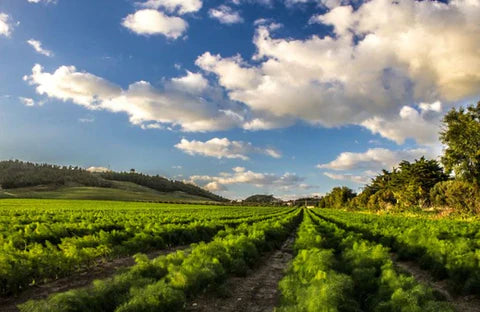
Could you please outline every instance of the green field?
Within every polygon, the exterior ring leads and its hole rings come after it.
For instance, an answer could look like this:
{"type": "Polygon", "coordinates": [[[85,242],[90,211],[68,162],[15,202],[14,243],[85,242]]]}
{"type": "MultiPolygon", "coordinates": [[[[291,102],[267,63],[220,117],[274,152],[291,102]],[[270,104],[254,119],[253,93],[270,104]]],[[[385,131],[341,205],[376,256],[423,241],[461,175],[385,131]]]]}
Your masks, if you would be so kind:
{"type": "Polygon", "coordinates": [[[480,222],[391,215],[384,216],[327,209],[309,209],[278,207],[255,207],[163,204],[113,201],[14,199],[0,200],[0,291],[5,303],[3,310],[10,311],[12,301],[22,311],[202,311],[215,310],[214,302],[228,302],[221,311],[255,311],[263,301],[265,310],[297,311],[476,311],[459,307],[458,300],[467,296],[474,305],[480,292],[480,222]],[[135,264],[85,286],[75,287],[66,292],[56,292],[50,284],[63,277],[70,279],[80,278],[116,259],[140,253],[150,254],[162,250],[172,250],[152,259],[137,255],[135,264]],[[424,269],[424,273],[441,282],[450,296],[401,269],[396,261],[408,261],[424,269]],[[239,304],[236,298],[246,293],[256,298],[239,304]],[[275,293],[273,301],[267,296],[257,298],[260,290],[275,293]],[[35,296],[36,287],[50,290],[45,296],[35,296]],[[278,262],[280,256],[290,260],[278,262]]]}

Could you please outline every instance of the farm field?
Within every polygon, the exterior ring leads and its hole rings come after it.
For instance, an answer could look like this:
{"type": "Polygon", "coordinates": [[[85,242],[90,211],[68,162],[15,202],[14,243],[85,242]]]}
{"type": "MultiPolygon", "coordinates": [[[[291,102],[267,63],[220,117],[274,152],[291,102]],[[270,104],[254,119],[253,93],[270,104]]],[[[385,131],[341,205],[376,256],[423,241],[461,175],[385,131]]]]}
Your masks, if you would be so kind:
{"type": "Polygon", "coordinates": [[[384,216],[327,209],[305,209],[299,208],[191,205],[75,200],[4,199],[0,201],[0,311],[274,311],[411,311],[479,311],[480,277],[480,222],[397,215],[384,216]]]}

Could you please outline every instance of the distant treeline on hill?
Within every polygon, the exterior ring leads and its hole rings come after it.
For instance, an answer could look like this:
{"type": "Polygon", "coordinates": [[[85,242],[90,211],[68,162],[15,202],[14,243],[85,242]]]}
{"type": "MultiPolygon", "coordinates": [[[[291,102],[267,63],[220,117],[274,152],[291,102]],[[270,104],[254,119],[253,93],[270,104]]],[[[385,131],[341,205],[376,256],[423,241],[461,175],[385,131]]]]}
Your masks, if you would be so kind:
{"type": "Polygon", "coordinates": [[[170,192],[181,191],[192,195],[196,195],[208,198],[217,201],[229,201],[226,199],[197,186],[179,181],[171,180],[165,178],[158,175],[154,176],[151,176],[139,173],[125,172],[115,172],[111,171],[109,172],[101,173],[101,175],[105,180],[110,180],[130,182],[163,192],[170,192]]]}
{"type": "Polygon", "coordinates": [[[162,192],[174,192],[178,191],[199,196],[216,201],[227,201],[229,200],[212,193],[197,186],[179,181],[173,181],[160,176],[153,176],[137,173],[117,172],[93,173],[79,167],[67,166],[61,166],[46,164],[39,164],[14,160],[8,161],[0,161],[0,186],[5,189],[10,189],[43,185],[55,185],[59,186],[70,185],[78,185],[94,187],[113,187],[112,181],[121,181],[130,182],[162,192]]]}
{"type": "Polygon", "coordinates": [[[0,185],[4,188],[8,189],[41,185],[46,185],[50,184],[61,185],[78,184],[86,186],[103,187],[110,187],[112,183],[79,167],[67,166],[61,166],[46,164],[38,164],[29,162],[25,162],[17,160],[0,161],[0,185]]]}
{"type": "Polygon", "coordinates": [[[254,204],[275,204],[282,203],[282,200],[276,198],[272,195],[268,195],[256,194],[258,195],[253,195],[246,198],[243,202],[247,204],[249,203],[254,204]]]}

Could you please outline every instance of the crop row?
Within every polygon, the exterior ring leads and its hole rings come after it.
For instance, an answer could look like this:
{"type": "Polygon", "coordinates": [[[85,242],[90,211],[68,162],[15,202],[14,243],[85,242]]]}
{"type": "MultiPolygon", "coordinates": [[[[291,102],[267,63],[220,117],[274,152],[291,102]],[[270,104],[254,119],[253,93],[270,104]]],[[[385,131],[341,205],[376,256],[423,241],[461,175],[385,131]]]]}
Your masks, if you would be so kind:
{"type": "Polygon", "coordinates": [[[388,249],[378,244],[367,241],[357,234],[340,229],[335,225],[319,218],[309,211],[300,226],[295,244],[296,256],[290,266],[286,275],[281,281],[279,286],[283,296],[279,311],[346,311],[350,312],[363,311],[374,311],[378,312],[387,311],[437,311],[452,311],[451,307],[445,302],[441,301],[431,289],[416,282],[414,278],[405,275],[396,271],[390,258],[388,249]]]}
{"type": "Polygon", "coordinates": [[[0,295],[8,295],[16,293],[32,284],[37,283],[67,275],[76,270],[80,270],[87,266],[94,265],[100,259],[132,254],[138,252],[146,252],[153,249],[160,249],[202,241],[208,241],[219,231],[228,226],[236,226],[243,223],[250,223],[272,218],[279,218],[293,210],[280,212],[272,210],[270,214],[259,214],[255,216],[230,219],[228,215],[221,215],[228,218],[197,221],[193,221],[187,224],[156,224],[150,213],[142,214],[135,210],[136,223],[111,223],[108,219],[104,222],[100,220],[91,227],[99,230],[95,232],[81,236],[72,236],[58,237],[52,236],[56,232],[48,231],[42,232],[42,229],[61,228],[61,224],[55,224],[50,227],[45,224],[39,225],[32,225],[33,231],[13,232],[8,236],[0,237],[0,295]],[[107,231],[102,229],[108,226],[113,226],[107,231]],[[18,238],[23,235],[22,239],[18,238]]]}
{"type": "Polygon", "coordinates": [[[400,259],[404,259],[417,261],[422,268],[429,270],[438,279],[447,279],[453,292],[465,294],[480,294],[480,225],[476,222],[466,222],[447,220],[433,220],[418,218],[412,218],[400,216],[380,216],[368,214],[358,214],[324,209],[316,211],[325,219],[334,222],[343,228],[361,233],[366,238],[392,248],[398,255],[400,259]]]}
{"type": "Polygon", "coordinates": [[[218,287],[230,275],[245,275],[247,271],[258,259],[261,253],[281,244],[292,231],[301,218],[301,210],[295,210],[283,216],[249,224],[242,224],[235,228],[228,228],[219,232],[211,242],[194,244],[190,251],[181,251],[168,255],[149,260],[142,256],[137,256],[137,264],[126,272],[105,280],[96,281],[89,287],[53,295],[45,300],[28,302],[20,307],[21,311],[39,312],[44,311],[115,311],[119,312],[136,311],[179,311],[185,306],[186,298],[193,296],[206,289],[218,287]]]}

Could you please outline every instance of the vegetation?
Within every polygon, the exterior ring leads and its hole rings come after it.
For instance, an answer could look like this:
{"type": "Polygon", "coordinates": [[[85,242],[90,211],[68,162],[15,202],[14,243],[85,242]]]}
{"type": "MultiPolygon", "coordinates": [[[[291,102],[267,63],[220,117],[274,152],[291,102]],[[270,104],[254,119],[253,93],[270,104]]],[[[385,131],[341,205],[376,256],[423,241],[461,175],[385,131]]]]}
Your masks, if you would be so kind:
{"type": "Polygon", "coordinates": [[[281,200],[276,198],[272,195],[253,195],[248,197],[242,202],[249,204],[262,204],[264,205],[281,203],[282,202],[281,200]]]}
{"type": "Polygon", "coordinates": [[[98,281],[88,288],[75,290],[69,292],[56,294],[46,300],[37,302],[28,302],[20,307],[22,311],[146,311],[179,311],[184,307],[187,296],[192,296],[201,292],[205,289],[219,286],[229,274],[240,275],[245,275],[249,267],[253,266],[261,253],[277,246],[288,236],[300,219],[301,211],[297,210],[278,217],[251,223],[245,223],[235,228],[228,228],[218,233],[211,242],[194,245],[189,253],[181,251],[167,256],[162,256],[151,261],[141,256],[137,256],[137,264],[127,272],[103,281],[98,281]]]}
{"type": "Polygon", "coordinates": [[[418,261],[424,269],[430,270],[435,277],[448,280],[452,291],[464,294],[480,294],[480,259],[478,259],[480,222],[460,222],[446,219],[436,220],[431,220],[423,218],[411,218],[400,215],[382,216],[370,214],[349,213],[336,210],[323,209],[318,212],[321,216],[347,230],[363,234],[366,238],[389,247],[396,251],[401,259],[418,261]]]}
{"type": "Polygon", "coordinates": [[[50,184],[57,185],[65,185],[74,184],[87,186],[106,187],[110,187],[111,183],[98,176],[91,173],[82,168],[69,166],[60,166],[45,164],[37,164],[17,160],[13,161],[0,161],[0,186],[6,189],[50,184]]]}
{"type": "Polygon", "coordinates": [[[461,179],[473,184],[480,185],[480,102],[475,106],[470,106],[465,109],[461,108],[457,110],[453,109],[444,116],[444,128],[441,133],[440,138],[441,142],[447,146],[445,153],[442,158],[442,162],[445,167],[447,173],[454,172],[457,179],[461,179]]]}
{"type": "Polygon", "coordinates": [[[450,208],[461,214],[480,214],[480,102],[475,106],[470,106],[465,109],[453,109],[445,115],[443,122],[444,126],[440,134],[440,139],[446,146],[445,152],[441,159],[441,164],[435,160],[428,160],[423,157],[413,162],[403,161],[391,171],[384,170],[365,186],[362,192],[355,196],[352,190],[345,187],[337,187],[321,199],[318,206],[324,208],[337,208],[367,209],[372,211],[385,210],[406,210],[431,207],[438,208],[450,208]]]}
{"type": "Polygon", "coordinates": [[[97,264],[98,260],[175,246],[209,240],[219,231],[226,227],[271,218],[284,214],[286,210],[278,208],[261,209],[242,207],[200,206],[110,202],[45,200],[2,200],[0,206],[0,295],[9,295],[20,291],[31,284],[68,275],[75,271],[97,264]]]}
{"type": "Polygon", "coordinates": [[[160,176],[151,176],[143,174],[131,172],[115,172],[111,171],[100,174],[105,180],[123,181],[130,182],[162,192],[174,192],[179,191],[194,195],[200,196],[211,199],[210,200],[223,202],[228,200],[224,198],[192,184],[185,183],[180,181],[170,180],[160,176]]]}
{"type": "MultiPolygon", "coordinates": [[[[427,160],[423,157],[413,162],[403,161],[391,172],[383,170],[381,174],[374,178],[370,184],[366,186],[361,194],[352,200],[351,206],[358,207],[365,207],[372,210],[387,209],[396,206],[402,208],[408,208],[414,206],[424,207],[430,205],[430,191],[436,184],[447,180],[448,176],[444,173],[442,168],[436,160],[427,160]]],[[[338,208],[333,205],[328,207],[338,208]]],[[[342,207],[345,207],[345,201],[342,207]]]]}
{"type": "Polygon", "coordinates": [[[439,278],[446,278],[453,291],[459,294],[472,295],[480,293],[480,267],[478,258],[480,223],[442,219],[412,218],[401,214],[387,215],[347,212],[336,209],[306,209],[275,207],[251,207],[192,205],[175,205],[127,202],[5,199],[0,202],[0,288],[3,297],[21,292],[32,285],[69,275],[115,257],[193,243],[187,250],[173,252],[150,260],[143,254],[135,254],[136,264],[108,278],[96,281],[87,287],[53,294],[44,300],[30,301],[18,306],[23,311],[182,311],[190,300],[203,293],[223,289],[225,281],[231,276],[247,276],[262,255],[282,244],[288,236],[295,234],[294,257],[278,286],[282,297],[277,311],[433,311],[442,312],[453,311],[443,297],[396,268],[389,253],[391,249],[402,259],[418,262],[439,278]]]}
{"type": "Polygon", "coordinates": [[[283,298],[279,311],[422,311],[454,311],[450,306],[435,295],[432,289],[418,283],[413,278],[395,270],[387,248],[381,245],[364,239],[358,233],[346,231],[308,211],[306,216],[298,231],[295,246],[297,254],[285,276],[280,283],[283,298]]]}
{"type": "Polygon", "coordinates": [[[7,190],[0,193],[0,197],[41,198],[95,199],[127,200],[188,201],[213,201],[224,202],[228,200],[195,185],[173,180],[169,180],[160,176],[152,176],[131,172],[115,172],[93,173],[78,167],[30,163],[17,160],[13,161],[0,161],[0,187],[7,190]]]}
{"type": "Polygon", "coordinates": [[[348,202],[356,196],[355,192],[347,187],[334,187],[331,192],[327,194],[319,200],[318,206],[324,208],[324,207],[341,208],[345,206],[348,202]]]}

